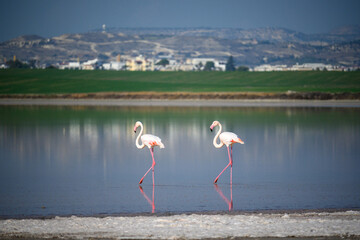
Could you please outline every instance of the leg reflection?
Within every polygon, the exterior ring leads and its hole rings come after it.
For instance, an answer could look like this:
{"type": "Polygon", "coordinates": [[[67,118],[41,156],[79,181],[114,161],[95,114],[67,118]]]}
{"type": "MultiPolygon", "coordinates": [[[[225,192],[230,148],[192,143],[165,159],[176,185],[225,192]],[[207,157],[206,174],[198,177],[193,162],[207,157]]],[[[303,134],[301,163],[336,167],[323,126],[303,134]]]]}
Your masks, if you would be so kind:
{"type": "Polygon", "coordinates": [[[232,168],[231,166],[230,173],[230,200],[226,197],[225,196],[222,192],[220,188],[217,184],[214,184],[215,189],[223,200],[228,204],[229,210],[230,211],[234,210],[233,209],[233,205],[232,190],[232,168]]]}
{"type": "Polygon", "coordinates": [[[152,208],[152,213],[156,212],[155,211],[154,196],[155,189],[154,180],[154,170],[153,168],[152,173],[153,184],[152,187],[152,200],[149,198],[143,190],[142,186],[140,184],[139,187],[140,191],[143,196],[151,206],[152,208]]]}

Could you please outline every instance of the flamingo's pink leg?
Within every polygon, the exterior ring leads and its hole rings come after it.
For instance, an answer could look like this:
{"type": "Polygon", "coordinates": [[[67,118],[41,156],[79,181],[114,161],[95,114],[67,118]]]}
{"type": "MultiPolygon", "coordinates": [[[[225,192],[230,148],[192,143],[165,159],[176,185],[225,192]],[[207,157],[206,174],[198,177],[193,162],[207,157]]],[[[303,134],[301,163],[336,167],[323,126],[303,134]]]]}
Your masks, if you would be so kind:
{"type": "Polygon", "coordinates": [[[233,157],[232,148],[233,146],[231,144],[231,168],[233,164],[233,157]]]}
{"type": "Polygon", "coordinates": [[[154,149],[152,148],[150,148],[150,152],[152,156],[152,162],[153,160],[152,167],[154,171],[154,167],[156,164],[154,157],[154,153],[153,155],[154,149]]]}
{"type": "Polygon", "coordinates": [[[144,175],[141,179],[139,183],[139,184],[143,184],[142,183],[145,177],[152,168],[152,165],[149,169],[144,175]]]}
{"type": "Polygon", "coordinates": [[[153,152],[153,148],[151,148],[149,149],[152,156],[153,163],[152,164],[152,165],[144,175],[141,179],[139,183],[140,184],[142,184],[143,180],[150,170],[153,169],[154,172],[154,167],[156,164],[154,158],[153,152]]]}
{"type": "Polygon", "coordinates": [[[156,212],[155,211],[155,207],[154,200],[155,193],[154,195],[155,191],[154,178],[154,169],[153,167],[152,176],[153,182],[152,197],[152,213],[156,212]]]}
{"type": "Polygon", "coordinates": [[[233,201],[232,186],[232,168],[231,166],[230,173],[230,194],[231,208],[228,209],[230,210],[231,209],[232,211],[233,207],[233,201]]]}
{"type": "MultiPolygon", "coordinates": [[[[233,205],[232,190],[232,165],[233,161],[232,148],[232,144],[231,147],[231,161],[230,176],[230,195],[231,201],[230,199],[231,203],[231,210],[233,209],[233,205]]],[[[230,211],[230,208],[229,209],[230,211]]]]}
{"type": "Polygon", "coordinates": [[[214,183],[217,183],[218,179],[223,172],[231,165],[232,165],[232,163],[230,153],[228,145],[227,147],[229,158],[229,163],[222,171],[216,178],[214,181],[214,183]]]}

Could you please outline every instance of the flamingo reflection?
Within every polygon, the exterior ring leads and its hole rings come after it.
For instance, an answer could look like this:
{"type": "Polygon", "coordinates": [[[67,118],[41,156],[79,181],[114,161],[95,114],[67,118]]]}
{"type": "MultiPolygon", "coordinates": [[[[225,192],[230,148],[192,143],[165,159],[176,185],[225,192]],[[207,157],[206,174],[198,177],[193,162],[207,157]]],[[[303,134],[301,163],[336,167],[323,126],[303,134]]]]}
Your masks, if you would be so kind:
{"type": "Polygon", "coordinates": [[[229,210],[230,211],[234,210],[233,209],[233,205],[232,190],[232,166],[230,169],[230,200],[226,197],[225,196],[222,192],[219,186],[215,183],[214,185],[215,189],[223,200],[228,204],[229,210]]]}
{"type": "Polygon", "coordinates": [[[155,211],[154,196],[155,189],[154,180],[154,171],[152,171],[152,178],[153,182],[152,189],[152,200],[149,198],[143,190],[142,186],[140,184],[139,187],[140,191],[143,196],[151,206],[152,208],[152,213],[156,212],[155,211]]]}

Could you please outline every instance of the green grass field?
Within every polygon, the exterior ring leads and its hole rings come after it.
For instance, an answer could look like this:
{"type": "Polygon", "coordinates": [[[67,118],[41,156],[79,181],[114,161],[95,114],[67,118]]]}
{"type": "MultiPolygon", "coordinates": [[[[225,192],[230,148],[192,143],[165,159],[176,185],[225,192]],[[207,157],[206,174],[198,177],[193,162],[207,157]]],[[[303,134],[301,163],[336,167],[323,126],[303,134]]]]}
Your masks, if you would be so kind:
{"type": "Polygon", "coordinates": [[[28,70],[12,69],[10,70],[0,70],[0,94],[42,94],[75,93],[116,92],[135,92],[144,91],[167,92],[275,92],[273,93],[285,92],[289,90],[300,92],[327,92],[331,93],[348,92],[360,92],[360,72],[320,72],[316,71],[302,72],[139,72],[117,71],[93,71],[59,70],[28,70]]]}

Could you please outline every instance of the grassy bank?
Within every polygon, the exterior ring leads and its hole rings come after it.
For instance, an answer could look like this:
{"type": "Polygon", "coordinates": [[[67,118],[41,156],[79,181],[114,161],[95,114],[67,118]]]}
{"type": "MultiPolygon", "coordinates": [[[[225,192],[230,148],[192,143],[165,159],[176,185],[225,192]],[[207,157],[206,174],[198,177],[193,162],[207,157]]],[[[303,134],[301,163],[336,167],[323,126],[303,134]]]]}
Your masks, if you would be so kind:
{"type": "Polygon", "coordinates": [[[65,70],[17,70],[0,70],[0,94],[53,94],[76,93],[119,92],[140,92],[144,91],[161,92],[252,92],[278,93],[285,92],[289,90],[299,92],[317,92],[338,93],[343,92],[360,93],[360,72],[319,72],[315,71],[305,72],[148,72],[106,71],[87,71],[65,70]]]}

